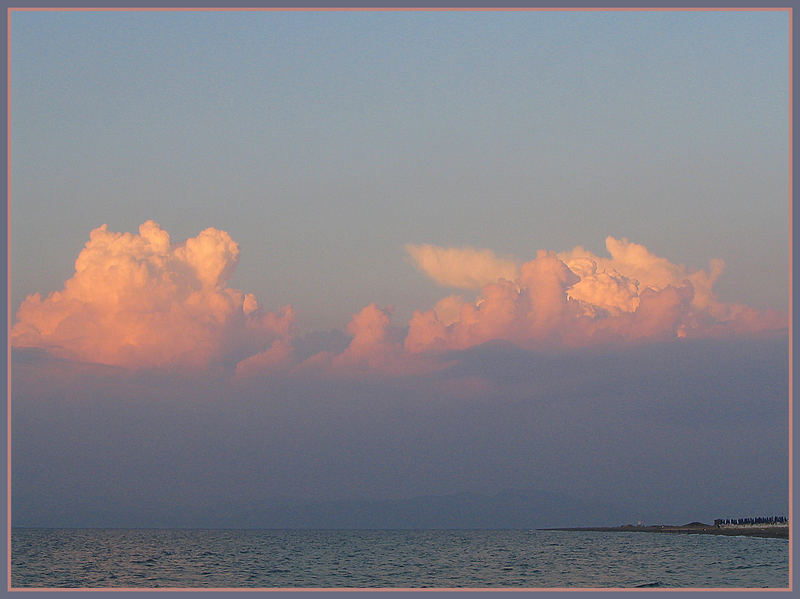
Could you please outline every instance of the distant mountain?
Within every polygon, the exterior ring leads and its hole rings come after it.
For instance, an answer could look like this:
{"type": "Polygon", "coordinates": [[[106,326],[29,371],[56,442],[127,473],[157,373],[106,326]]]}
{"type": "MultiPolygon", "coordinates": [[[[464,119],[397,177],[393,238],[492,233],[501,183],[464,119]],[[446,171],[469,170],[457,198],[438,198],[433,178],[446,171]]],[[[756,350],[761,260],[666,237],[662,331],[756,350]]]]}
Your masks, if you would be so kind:
{"type": "Polygon", "coordinates": [[[530,490],[507,490],[491,495],[464,493],[436,496],[425,496],[402,500],[362,501],[339,501],[273,506],[267,509],[251,509],[246,526],[262,528],[346,528],[351,529],[508,528],[517,529],[565,526],[613,525],[629,522],[631,512],[624,507],[589,501],[561,494],[530,490]]]}

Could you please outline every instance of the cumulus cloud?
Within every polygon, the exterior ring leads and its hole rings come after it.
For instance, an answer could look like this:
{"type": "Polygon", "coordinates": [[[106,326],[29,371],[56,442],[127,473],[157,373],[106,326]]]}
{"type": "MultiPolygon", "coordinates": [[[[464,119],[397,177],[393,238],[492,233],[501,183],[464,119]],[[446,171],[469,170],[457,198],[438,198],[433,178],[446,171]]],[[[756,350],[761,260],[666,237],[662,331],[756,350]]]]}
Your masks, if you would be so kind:
{"type": "Polygon", "coordinates": [[[352,318],[346,330],[353,337],[347,348],[340,353],[322,352],[311,357],[297,367],[296,372],[306,374],[321,373],[343,377],[398,376],[427,374],[445,367],[449,364],[436,359],[424,359],[403,350],[403,331],[391,325],[391,308],[381,308],[374,304],[369,304],[352,318]]]}
{"type": "Polygon", "coordinates": [[[295,318],[290,307],[277,314],[263,311],[254,296],[226,286],[227,280],[239,260],[239,247],[227,232],[210,228],[178,245],[172,244],[168,233],[152,220],[140,225],[138,234],[110,232],[106,224],[92,231],[89,240],[75,262],[75,272],[61,291],[54,292],[43,298],[37,293],[27,297],[17,311],[17,322],[11,330],[12,345],[19,347],[40,347],[67,358],[112,365],[143,367],[170,365],[200,367],[227,359],[235,359],[237,354],[257,352],[269,346],[276,338],[286,338],[295,318]]]}
{"type": "MultiPolygon", "coordinates": [[[[638,306],[640,293],[647,289],[660,290],[670,286],[681,287],[688,279],[694,290],[693,303],[696,307],[710,310],[720,317],[724,317],[727,308],[713,298],[712,288],[724,269],[724,262],[719,259],[711,259],[708,270],[692,270],[651,253],[646,247],[623,238],[619,239],[610,236],[604,241],[610,256],[599,256],[579,246],[555,255],[579,278],[568,289],[568,297],[584,302],[587,310],[601,309],[613,313],[634,312],[638,306]]],[[[418,269],[440,285],[466,289],[479,290],[501,278],[510,281],[518,280],[522,265],[514,259],[497,257],[490,249],[462,248],[448,248],[427,244],[409,245],[404,248],[418,269]]]]}
{"type": "Polygon", "coordinates": [[[11,334],[12,346],[43,349],[58,357],[117,366],[207,368],[213,365],[235,366],[236,379],[253,380],[259,377],[313,375],[351,377],[422,375],[446,368],[453,363],[440,354],[503,339],[530,350],[667,340],[679,337],[720,337],[786,329],[787,315],[758,311],[746,306],[720,302],[712,290],[725,264],[712,259],[707,270],[690,270],[625,239],[606,238],[607,256],[599,256],[580,247],[561,253],[542,251],[532,260],[519,264],[487,250],[410,245],[405,249],[420,270],[444,286],[480,290],[477,296],[447,295],[429,309],[415,312],[406,327],[392,325],[391,309],[370,304],[354,315],[335,347],[316,347],[295,337],[295,314],[290,305],[275,311],[264,311],[254,295],[227,286],[239,258],[239,247],[228,233],[211,227],[180,244],[172,244],[169,234],[151,220],[139,226],[138,234],[110,232],[105,225],[95,229],[75,262],[75,272],[62,289],[42,298],[38,293],[27,297],[20,307],[11,334]]]}
{"type": "MultiPolygon", "coordinates": [[[[469,302],[458,296],[450,296],[430,310],[415,312],[410,322],[404,348],[411,353],[435,353],[469,347],[497,339],[507,340],[531,348],[584,346],[593,344],[668,340],[678,337],[714,337],[786,329],[786,316],[772,312],[761,312],[745,306],[720,302],[713,294],[713,286],[725,267],[721,260],[711,260],[708,270],[692,271],[653,254],[644,246],[608,236],[606,244],[610,257],[600,257],[580,247],[559,254],[541,251],[535,259],[520,265],[518,277],[501,277],[497,269],[492,276],[484,270],[484,279],[494,281],[484,285],[477,300],[469,302]]],[[[460,251],[438,248],[438,254],[457,257],[460,251]]],[[[465,261],[467,271],[473,261],[467,254],[465,261]]]]}
{"type": "Polygon", "coordinates": [[[493,340],[502,339],[526,345],[535,340],[539,345],[553,341],[558,342],[569,333],[580,316],[577,303],[568,301],[565,289],[577,281],[577,277],[553,253],[541,252],[537,258],[523,265],[516,281],[501,279],[484,287],[478,301],[461,303],[459,319],[447,325],[440,321],[435,309],[425,312],[415,312],[410,322],[405,347],[409,352],[438,351],[466,348],[493,340]]]}
{"type": "Polygon", "coordinates": [[[719,259],[710,260],[708,271],[700,270],[692,271],[683,265],[675,264],[664,258],[652,254],[646,247],[623,238],[619,239],[610,236],[604,241],[610,257],[598,256],[580,246],[557,255],[580,277],[580,281],[569,289],[570,297],[613,312],[634,312],[638,306],[640,293],[647,289],[660,290],[670,286],[679,287],[689,280],[694,291],[692,303],[696,308],[720,311],[721,305],[713,299],[712,287],[724,270],[724,262],[719,259]]]}
{"type": "Polygon", "coordinates": [[[417,268],[442,286],[469,289],[478,289],[501,278],[512,280],[518,276],[518,265],[512,260],[498,257],[490,250],[467,247],[457,248],[445,248],[428,244],[415,245],[407,243],[405,250],[417,268]]]}

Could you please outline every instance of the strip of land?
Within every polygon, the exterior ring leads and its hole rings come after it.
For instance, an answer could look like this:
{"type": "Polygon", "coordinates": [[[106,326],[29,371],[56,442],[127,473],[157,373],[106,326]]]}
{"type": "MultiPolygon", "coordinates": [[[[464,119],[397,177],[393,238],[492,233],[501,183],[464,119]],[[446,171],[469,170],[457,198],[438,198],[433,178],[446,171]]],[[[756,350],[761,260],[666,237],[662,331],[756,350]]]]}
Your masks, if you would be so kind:
{"type": "Polygon", "coordinates": [[[627,532],[640,532],[686,534],[704,534],[738,536],[749,536],[769,538],[789,538],[789,529],[788,525],[783,526],[779,525],[760,526],[754,525],[731,525],[719,526],[697,523],[686,525],[679,526],[669,525],[639,526],[633,525],[627,525],[612,527],[577,527],[540,529],[544,530],[571,531],[627,532]]]}

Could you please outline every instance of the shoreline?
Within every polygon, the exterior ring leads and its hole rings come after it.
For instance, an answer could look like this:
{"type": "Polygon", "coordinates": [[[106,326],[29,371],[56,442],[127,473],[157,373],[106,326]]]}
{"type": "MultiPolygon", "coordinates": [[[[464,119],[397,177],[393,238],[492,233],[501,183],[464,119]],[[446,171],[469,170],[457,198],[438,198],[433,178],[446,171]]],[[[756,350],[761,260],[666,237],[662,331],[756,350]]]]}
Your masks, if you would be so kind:
{"type": "Polygon", "coordinates": [[[703,534],[733,536],[749,536],[765,538],[776,538],[789,539],[789,526],[762,526],[744,525],[740,526],[730,525],[719,527],[712,525],[685,525],[681,526],[667,525],[644,526],[624,525],[612,527],[570,527],[537,529],[547,531],[583,531],[606,532],[638,532],[684,534],[703,534]]]}

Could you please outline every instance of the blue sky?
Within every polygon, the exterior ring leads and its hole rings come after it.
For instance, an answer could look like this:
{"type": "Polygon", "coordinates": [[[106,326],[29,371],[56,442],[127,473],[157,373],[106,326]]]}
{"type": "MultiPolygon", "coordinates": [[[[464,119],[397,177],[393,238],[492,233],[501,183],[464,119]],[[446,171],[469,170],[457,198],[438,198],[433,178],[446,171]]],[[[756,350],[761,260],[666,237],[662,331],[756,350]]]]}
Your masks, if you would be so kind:
{"type": "Polygon", "coordinates": [[[580,245],[601,254],[605,236],[626,237],[675,262],[702,269],[712,257],[726,260],[726,271],[716,288],[722,298],[764,308],[786,309],[788,255],[788,17],[786,12],[528,12],[16,12],[12,14],[12,302],[17,307],[27,293],[59,290],[90,230],[106,222],[113,231],[133,231],[148,218],[157,221],[178,243],[210,225],[229,232],[243,250],[232,283],[272,306],[293,303],[309,327],[340,327],[365,303],[393,304],[402,319],[437,300],[439,291],[406,264],[402,248],[406,242],[478,247],[528,260],[540,249],[560,251],[580,245]]]}

